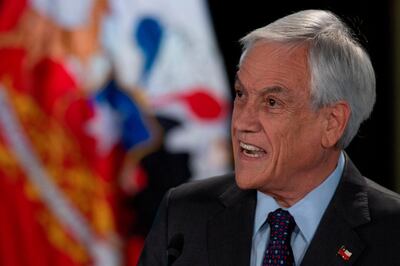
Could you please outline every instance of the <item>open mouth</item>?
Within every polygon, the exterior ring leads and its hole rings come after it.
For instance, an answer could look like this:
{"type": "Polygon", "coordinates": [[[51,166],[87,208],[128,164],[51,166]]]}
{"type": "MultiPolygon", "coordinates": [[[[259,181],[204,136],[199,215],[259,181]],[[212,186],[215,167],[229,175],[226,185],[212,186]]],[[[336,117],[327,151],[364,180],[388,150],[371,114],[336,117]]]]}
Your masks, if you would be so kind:
{"type": "Polygon", "coordinates": [[[263,149],[259,147],[255,146],[251,144],[245,143],[240,141],[239,143],[240,147],[242,153],[249,157],[256,158],[264,156],[266,153],[267,152],[263,149]]]}

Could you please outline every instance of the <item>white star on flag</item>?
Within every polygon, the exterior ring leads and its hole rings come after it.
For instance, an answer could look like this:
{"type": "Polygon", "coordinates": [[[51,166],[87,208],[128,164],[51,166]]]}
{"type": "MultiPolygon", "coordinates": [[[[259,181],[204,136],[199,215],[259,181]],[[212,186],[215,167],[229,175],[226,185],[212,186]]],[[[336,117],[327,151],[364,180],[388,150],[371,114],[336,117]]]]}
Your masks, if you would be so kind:
{"type": "Polygon", "coordinates": [[[97,144],[97,150],[100,155],[105,155],[109,153],[115,145],[119,142],[121,135],[121,120],[120,116],[109,104],[105,103],[96,103],[94,106],[95,112],[93,117],[87,122],[86,127],[86,132],[96,140],[97,144]]]}

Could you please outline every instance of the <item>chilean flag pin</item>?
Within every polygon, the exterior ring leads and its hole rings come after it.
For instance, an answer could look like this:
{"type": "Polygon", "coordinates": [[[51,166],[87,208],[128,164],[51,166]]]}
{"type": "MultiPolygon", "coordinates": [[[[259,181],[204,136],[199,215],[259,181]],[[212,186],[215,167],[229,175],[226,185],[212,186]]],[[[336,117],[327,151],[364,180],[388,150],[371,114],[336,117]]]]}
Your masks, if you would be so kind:
{"type": "Polygon", "coordinates": [[[337,254],[344,260],[347,261],[349,260],[352,254],[353,253],[349,251],[349,250],[344,247],[346,246],[341,246],[341,248],[339,249],[337,254]]]}

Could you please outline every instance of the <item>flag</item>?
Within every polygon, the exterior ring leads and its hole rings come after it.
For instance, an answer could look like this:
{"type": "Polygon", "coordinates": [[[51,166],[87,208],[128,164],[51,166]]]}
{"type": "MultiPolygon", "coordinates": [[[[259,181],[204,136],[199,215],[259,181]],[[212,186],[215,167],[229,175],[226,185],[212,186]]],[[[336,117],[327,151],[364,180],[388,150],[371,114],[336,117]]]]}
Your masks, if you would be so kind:
{"type": "Polygon", "coordinates": [[[169,0],[165,1],[153,0],[137,1],[110,1],[110,7],[112,11],[105,21],[103,39],[108,52],[113,56],[115,69],[120,83],[127,87],[137,86],[146,96],[148,103],[162,130],[163,134],[159,148],[141,159],[139,165],[146,178],[146,186],[127,200],[127,205],[134,209],[137,217],[130,232],[133,236],[140,236],[144,238],[150,227],[160,201],[167,189],[189,180],[205,178],[221,174],[230,170],[230,150],[228,142],[229,101],[230,97],[226,75],[224,71],[222,59],[217,46],[206,1],[200,0],[169,0]]]}
{"type": "Polygon", "coordinates": [[[159,1],[87,0],[5,0],[0,7],[0,133],[0,265],[135,265],[160,199],[167,189],[192,179],[204,178],[226,172],[230,167],[228,137],[229,91],[205,1],[199,0],[159,1]]]}
{"type": "Polygon", "coordinates": [[[351,253],[347,248],[346,250],[345,246],[341,246],[340,250],[339,248],[337,255],[338,254],[343,260],[348,261],[352,255],[352,251],[351,253]]]}
{"type": "Polygon", "coordinates": [[[112,13],[105,22],[104,42],[115,59],[115,67],[121,82],[127,86],[137,86],[144,91],[155,114],[159,117],[171,119],[180,124],[165,135],[166,151],[174,153],[190,153],[189,159],[191,178],[204,178],[226,172],[229,168],[229,161],[226,153],[228,132],[227,128],[230,96],[226,76],[214,36],[206,2],[202,0],[173,0],[166,1],[152,0],[140,1],[110,1],[112,13]]]}
{"type": "Polygon", "coordinates": [[[100,82],[94,83],[90,75],[82,76],[78,74],[87,71],[100,46],[98,40],[99,17],[104,13],[104,2],[82,1],[69,2],[57,1],[8,1],[2,6],[1,13],[10,14],[1,18],[0,47],[0,98],[1,105],[0,136],[1,215],[0,265],[119,265],[123,264],[122,247],[123,243],[118,231],[118,212],[117,177],[120,171],[120,162],[126,154],[145,142],[151,142],[153,135],[145,118],[133,97],[127,96],[115,87],[109,94],[110,86],[100,86],[100,82]],[[98,106],[109,104],[111,110],[116,109],[113,124],[120,135],[116,134],[113,128],[106,127],[101,130],[111,132],[118,138],[110,142],[106,132],[96,135],[96,120],[105,121],[109,118],[98,106]],[[135,134],[127,136],[126,130],[134,130],[135,134]],[[81,43],[86,40],[87,47],[82,47],[81,43]]]}

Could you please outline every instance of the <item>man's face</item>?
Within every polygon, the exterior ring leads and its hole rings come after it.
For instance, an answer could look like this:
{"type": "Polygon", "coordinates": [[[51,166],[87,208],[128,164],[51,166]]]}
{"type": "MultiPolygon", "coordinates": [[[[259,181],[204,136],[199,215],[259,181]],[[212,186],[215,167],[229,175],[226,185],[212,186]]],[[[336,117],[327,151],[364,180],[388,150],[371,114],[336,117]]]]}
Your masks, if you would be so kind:
{"type": "Polygon", "coordinates": [[[301,187],[309,185],[312,179],[321,174],[320,167],[325,162],[324,151],[321,141],[325,121],[321,112],[312,110],[310,99],[310,74],[307,58],[307,46],[290,46],[281,44],[260,42],[254,45],[244,58],[238,71],[235,86],[236,93],[232,121],[232,138],[236,178],[237,184],[243,189],[257,189],[265,193],[271,194],[294,191],[301,191],[301,187]]]}

